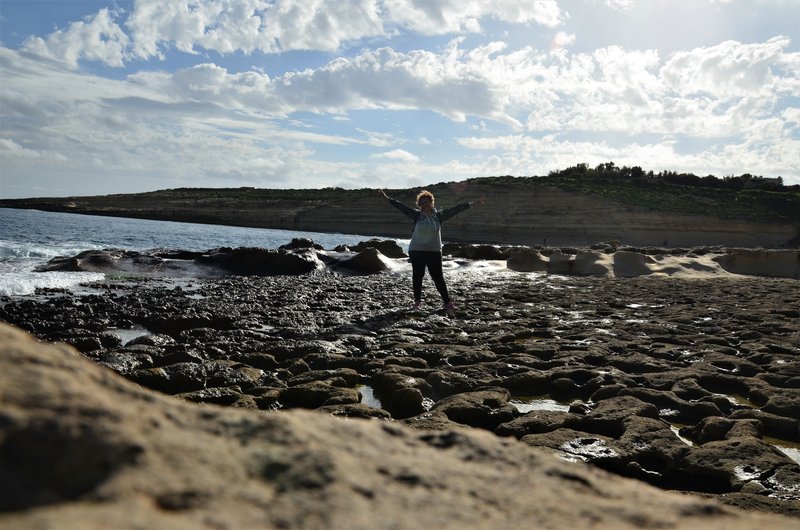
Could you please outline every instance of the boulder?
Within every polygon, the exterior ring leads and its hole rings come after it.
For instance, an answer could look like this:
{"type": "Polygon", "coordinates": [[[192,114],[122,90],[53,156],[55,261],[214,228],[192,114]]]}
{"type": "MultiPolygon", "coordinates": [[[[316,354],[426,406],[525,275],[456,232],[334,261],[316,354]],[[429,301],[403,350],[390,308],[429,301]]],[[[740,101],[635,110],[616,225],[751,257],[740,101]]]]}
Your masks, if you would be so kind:
{"type": "Polygon", "coordinates": [[[464,258],[474,260],[506,260],[509,256],[495,245],[475,245],[453,244],[444,244],[442,250],[443,254],[458,258],[464,258]]]}
{"type": "Polygon", "coordinates": [[[290,252],[284,249],[274,250],[259,248],[240,247],[233,249],[225,247],[213,250],[197,259],[198,263],[208,266],[218,267],[229,273],[245,275],[302,275],[313,271],[323,266],[313,253],[302,253],[290,252]]]}
{"type": "Polygon", "coordinates": [[[549,257],[549,261],[547,265],[547,272],[551,274],[569,275],[573,273],[574,255],[563,253],[562,249],[553,249],[553,251],[549,257]]]}
{"type": "Polygon", "coordinates": [[[573,266],[573,273],[577,275],[586,276],[607,276],[611,273],[609,269],[603,262],[605,257],[602,253],[594,251],[579,250],[575,256],[573,266]]]}
{"type": "Polygon", "coordinates": [[[354,256],[339,263],[337,268],[343,268],[359,274],[376,274],[388,270],[389,266],[386,262],[383,254],[376,248],[366,248],[354,256]]]}
{"type": "Polygon", "coordinates": [[[695,481],[695,491],[722,493],[741,490],[748,482],[755,481],[762,482],[765,488],[787,491],[800,491],[800,473],[797,465],[787,456],[764,441],[751,436],[745,436],[708,442],[695,448],[687,454],[681,473],[685,479],[695,481]],[[785,470],[783,481],[771,487],[771,483],[778,482],[774,477],[781,470],[785,470]],[[788,473],[791,468],[794,472],[788,473]]]}
{"type": "Polygon", "coordinates": [[[384,256],[395,259],[398,258],[404,258],[408,256],[394,240],[383,240],[374,238],[366,241],[360,242],[352,248],[352,250],[359,253],[367,249],[372,248],[376,249],[384,256]]]}
{"type": "Polygon", "coordinates": [[[633,277],[650,274],[651,272],[650,265],[654,264],[655,260],[648,255],[637,252],[625,250],[618,250],[613,255],[613,272],[616,277],[633,277]]]}
{"type": "Polygon", "coordinates": [[[71,257],[57,257],[52,259],[46,264],[36,269],[41,272],[57,271],[72,272],[105,272],[116,270],[119,260],[125,255],[125,251],[117,249],[110,249],[106,250],[88,250],[71,257]]]}
{"type": "Polygon", "coordinates": [[[730,249],[725,254],[712,258],[726,271],[737,274],[777,277],[799,279],[800,275],[800,251],[796,250],[735,249],[730,249]]]}
{"type": "Polygon", "coordinates": [[[501,424],[513,420],[518,414],[517,409],[509,404],[510,392],[503,388],[492,388],[452,395],[436,403],[431,412],[442,412],[452,421],[473,427],[493,430],[501,424]]]}
{"type": "Polygon", "coordinates": [[[566,422],[574,418],[572,413],[560,411],[536,410],[522,415],[516,418],[511,421],[500,424],[494,431],[501,436],[513,436],[517,438],[521,438],[529,434],[541,434],[554,431],[563,427],[566,422]]]}
{"type": "Polygon", "coordinates": [[[537,250],[525,247],[518,248],[513,248],[509,251],[506,265],[509,269],[520,272],[547,272],[548,259],[537,250]]]}
{"type": "Polygon", "coordinates": [[[658,409],[653,405],[631,396],[618,396],[600,401],[584,415],[574,415],[566,420],[565,426],[574,429],[592,433],[597,433],[612,437],[620,437],[626,429],[624,421],[633,416],[638,416],[650,418],[658,418],[658,409]]]}
{"type": "Polygon", "coordinates": [[[260,385],[266,374],[261,370],[230,361],[213,361],[203,363],[183,362],[161,367],[136,370],[127,376],[132,380],[148,388],[171,394],[177,394],[196,391],[209,387],[237,385],[244,389],[260,385]]]}
{"type": "Polygon", "coordinates": [[[323,247],[321,245],[317,244],[310,239],[306,238],[293,238],[290,243],[285,244],[280,246],[279,249],[288,250],[295,250],[308,249],[323,250],[323,247]]]}
{"type": "Polygon", "coordinates": [[[280,391],[280,403],[287,407],[298,407],[311,409],[330,405],[355,404],[360,402],[360,397],[358,391],[353,388],[345,388],[331,385],[325,382],[315,381],[285,388],[280,391]]]}

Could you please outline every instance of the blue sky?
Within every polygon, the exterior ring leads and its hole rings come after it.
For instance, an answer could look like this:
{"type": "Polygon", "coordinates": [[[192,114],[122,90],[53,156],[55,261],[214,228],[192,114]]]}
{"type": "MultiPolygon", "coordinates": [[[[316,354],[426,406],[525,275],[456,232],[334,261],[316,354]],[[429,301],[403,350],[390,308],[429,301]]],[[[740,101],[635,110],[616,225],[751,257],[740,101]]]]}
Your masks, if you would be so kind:
{"type": "Polygon", "coordinates": [[[750,173],[800,184],[800,3],[793,0],[267,0],[0,1],[0,194],[2,198],[106,194],[189,187],[404,188],[487,175],[540,175],[583,162],[595,165],[603,162],[722,176],[750,173]]]}

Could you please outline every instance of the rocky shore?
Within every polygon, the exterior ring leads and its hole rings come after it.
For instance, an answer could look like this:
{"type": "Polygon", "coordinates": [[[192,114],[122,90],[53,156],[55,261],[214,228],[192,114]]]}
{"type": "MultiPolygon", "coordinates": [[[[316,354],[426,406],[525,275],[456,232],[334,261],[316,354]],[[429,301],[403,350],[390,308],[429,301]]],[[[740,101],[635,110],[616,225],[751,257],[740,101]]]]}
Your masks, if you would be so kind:
{"type": "MultiPolygon", "coordinates": [[[[281,252],[226,248],[200,255],[150,254],[154,261],[113,252],[52,262],[52,267],[116,271],[116,276],[79,294],[51,292],[2,304],[0,320],[25,329],[44,341],[69,343],[90,360],[141,386],[191,402],[221,405],[269,417],[293,409],[310,409],[334,417],[368,419],[406,440],[408,428],[426,433],[425,445],[439,448],[432,462],[453,445],[471,444],[469,436],[504,444],[465,457],[524,467],[524,445],[666,490],[697,494],[747,510],[800,518],[800,291],[797,279],[797,253],[764,256],[763,251],[694,250],[671,254],[606,246],[590,249],[505,249],[497,247],[452,247],[446,261],[447,281],[459,308],[452,314],[441,311],[429,283],[422,311],[410,310],[410,276],[402,257],[391,257],[392,245],[325,251],[299,243],[281,252]],[[204,274],[174,279],[174,270],[186,270],[204,265],[204,274]],[[268,274],[267,256],[280,256],[283,269],[268,274]]],[[[415,487],[440,490],[421,467],[398,470],[415,487]]],[[[574,480],[604,498],[603,481],[576,473],[574,480]]],[[[326,473],[312,459],[304,471],[312,482],[326,473]]],[[[184,495],[169,499],[189,510],[200,501],[184,495]]],[[[3,513],[29,507],[22,502],[7,501],[3,513]]],[[[272,422],[236,414],[229,421],[272,422]]],[[[387,470],[393,468],[391,443],[385,452],[387,470]]],[[[208,417],[224,418],[219,408],[207,408],[208,417]]],[[[358,426],[348,435],[372,439],[358,426]]],[[[306,416],[290,417],[289,424],[304,423],[306,416]]],[[[666,526],[682,524],[659,514],[666,526]]],[[[629,527],[648,525],[632,516],[629,527]]],[[[522,479],[508,470],[509,485],[522,479]]],[[[571,525],[589,527],[588,519],[571,525]]]]}

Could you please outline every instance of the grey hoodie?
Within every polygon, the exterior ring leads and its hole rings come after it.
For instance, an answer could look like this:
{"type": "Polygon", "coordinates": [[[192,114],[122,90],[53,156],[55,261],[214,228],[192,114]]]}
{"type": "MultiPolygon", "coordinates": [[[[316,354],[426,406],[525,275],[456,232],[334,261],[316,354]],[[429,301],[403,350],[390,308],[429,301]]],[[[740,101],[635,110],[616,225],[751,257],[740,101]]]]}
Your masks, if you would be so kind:
{"type": "Polygon", "coordinates": [[[423,214],[420,210],[408,206],[397,200],[390,198],[389,200],[392,205],[397,208],[413,221],[412,235],[409,247],[409,251],[424,251],[441,252],[442,245],[441,234],[441,224],[463,211],[470,208],[470,203],[463,203],[440,211],[435,209],[430,216],[423,214]]]}

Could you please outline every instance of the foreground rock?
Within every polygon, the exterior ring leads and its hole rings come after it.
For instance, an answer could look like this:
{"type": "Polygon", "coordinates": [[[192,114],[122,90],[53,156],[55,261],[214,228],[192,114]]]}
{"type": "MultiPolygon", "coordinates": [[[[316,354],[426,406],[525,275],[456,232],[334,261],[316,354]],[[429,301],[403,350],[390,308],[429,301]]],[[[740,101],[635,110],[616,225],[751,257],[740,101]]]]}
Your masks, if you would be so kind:
{"type": "Polygon", "coordinates": [[[388,422],[343,421],[310,412],[262,413],[195,405],[147,391],[90,362],[67,346],[47,346],[6,325],[0,325],[0,526],[7,528],[357,528],[645,528],[796,528],[796,521],[778,516],[744,512],[696,497],[667,493],[584,466],[562,462],[519,443],[480,431],[423,433],[388,422]]]}

